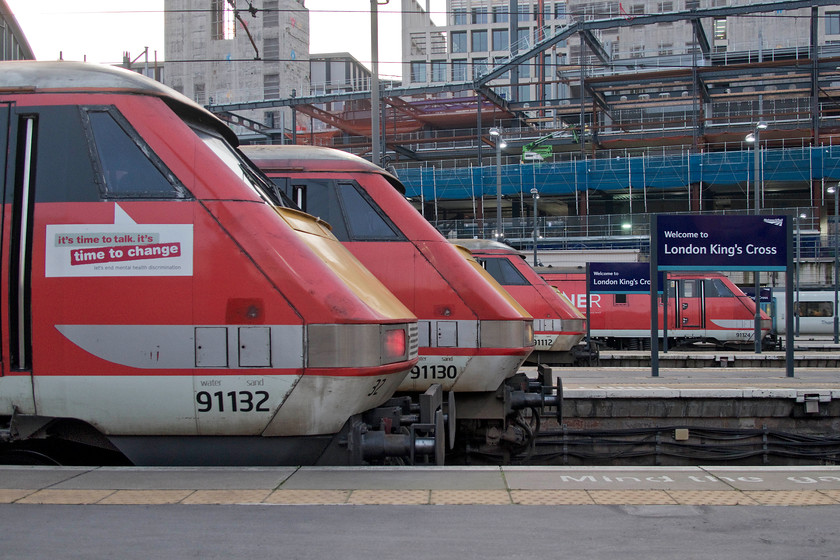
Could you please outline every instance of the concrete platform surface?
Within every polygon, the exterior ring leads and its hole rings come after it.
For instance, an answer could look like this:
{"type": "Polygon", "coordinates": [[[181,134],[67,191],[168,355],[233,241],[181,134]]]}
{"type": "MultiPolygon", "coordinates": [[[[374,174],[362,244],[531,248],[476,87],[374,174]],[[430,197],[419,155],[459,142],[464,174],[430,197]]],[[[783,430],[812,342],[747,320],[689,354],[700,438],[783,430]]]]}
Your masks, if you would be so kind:
{"type": "Polygon", "coordinates": [[[828,466],[788,467],[336,467],[216,468],[50,467],[0,466],[0,504],[73,504],[77,505],[194,504],[333,505],[337,504],[374,505],[578,505],[784,505],[793,506],[820,505],[840,506],[840,467],[828,466]]]}

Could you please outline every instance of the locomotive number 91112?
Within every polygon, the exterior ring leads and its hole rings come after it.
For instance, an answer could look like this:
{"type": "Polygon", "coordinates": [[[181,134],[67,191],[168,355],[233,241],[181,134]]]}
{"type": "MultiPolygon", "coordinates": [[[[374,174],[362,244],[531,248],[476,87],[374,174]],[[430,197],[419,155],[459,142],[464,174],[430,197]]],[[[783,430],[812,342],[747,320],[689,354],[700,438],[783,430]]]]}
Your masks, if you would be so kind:
{"type": "Polygon", "coordinates": [[[546,347],[550,347],[555,341],[556,337],[548,336],[535,336],[534,338],[535,346],[546,347]]]}
{"type": "Polygon", "coordinates": [[[434,365],[416,365],[411,369],[410,376],[411,379],[455,379],[458,374],[458,368],[454,365],[432,364],[434,365]]]}
{"type": "Polygon", "coordinates": [[[222,391],[217,391],[212,393],[207,391],[199,391],[196,395],[196,401],[198,405],[198,412],[270,412],[270,408],[265,404],[270,398],[268,391],[230,391],[226,392],[222,391]]]}

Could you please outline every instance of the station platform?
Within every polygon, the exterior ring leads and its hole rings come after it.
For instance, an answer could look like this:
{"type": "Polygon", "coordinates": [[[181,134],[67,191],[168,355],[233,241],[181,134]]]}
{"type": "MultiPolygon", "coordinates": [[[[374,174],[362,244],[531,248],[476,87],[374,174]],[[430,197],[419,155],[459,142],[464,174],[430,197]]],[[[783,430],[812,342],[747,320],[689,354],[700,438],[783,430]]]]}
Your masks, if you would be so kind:
{"type": "MultiPolygon", "coordinates": [[[[660,353],[659,359],[660,367],[677,368],[725,368],[729,367],[752,368],[784,368],[786,363],[785,352],[767,351],[761,353],[739,352],[733,351],[701,352],[678,350],[673,350],[666,353],[660,353]]],[[[650,367],[651,360],[650,351],[601,351],[597,365],[611,367],[650,367]]],[[[840,363],[840,353],[827,351],[796,352],[794,359],[794,368],[814,367],[823,368],[836,368],[840,363]]]]}
{"type": "MultiPolygon", "coordinates": [[[[784,368],[786,364],[786,356],[784,351],[764,351],[758,354],[746,351],[729,351],[725,350],[709,351],[681,350],[670,350],[666,353],[660,352],[659,359],[660,367],[717,368],[737,367],[744,368],[784,368]]],[[[840,353],[837,348],[829,348],[824,345],[797,350],[794,354],[794,368],[814,367],[819,368],[835,368],[840,366],[840,353]]],[[[651,357],[650,351],[604,351],[599,352],[599,365],[610,367],[650,367],[651,357]]]]}
{"type": "MultiPolygon", "coordinates": [[[[649,368],[581,368],[551,368],[549,377],[562,380],[563,393],[562,408],[556,418],[550,415],[557,410],[545,410],[535,450],[528,459],[530,464],[569,465],[661,465],[733,464],[769,465],[840,464],[840,371],[832,368],[795,368],[791,378],[783,368],[661,368],[655,378],[649,368]]],[[[537,376],[534,368],[526,374],[537,376]]]]}
{"type": "Polygon", "coordinates": [[[840,505],[840,467],[667,467],[645,468],[607,467],[364,467],[157,468],[109,467],[0,467],[0,504],[147,505],[179,504],[186,505],[490,505],[498,506],[559,505],[730,505],[771,506],[840,505]]]}
{"type": "MultiPolygon", "coordinates": [[[[653,377],[651,367],[601,367],[551,367],[552,380],[558,378],[562,380],[565,398],[600,397],[655,397],[659,398],[684,396],[759,397],[778,396],[787,398],[802,393],[816,392],[826,394],[834,398],[840,398],[840,371],[833,368],[807,367],[795,368],[793,377],[787,376],[785,368],[763,368],[735,367],[719,368],[697,367],[660,367],[657,376],[653,377]]],[[[532,379],[537,377],[537,367],[525,367],[521,370],[532,379]]]]}
{"type": "MultiPolygon", "coordinates": [[[[688,347],[680,346],[670,348],[666,353],[660,347],[659,358],[660,368],[749,368],[753,369],[768,368],[785,369],[787,357],[785,351],[780,348],[763,350],[757,354],[748,344],[740,349],[723,349],[708,345],[700,344],[688,347]]],[[[833,337],[820,335],[794,337],[794,368],[840,368],[840,344],[833,343],[833,337]]],[[[624,350],[600,349],[597,366],[622,368],[629,367],[651,367],[651,350],[624,350]]]]}

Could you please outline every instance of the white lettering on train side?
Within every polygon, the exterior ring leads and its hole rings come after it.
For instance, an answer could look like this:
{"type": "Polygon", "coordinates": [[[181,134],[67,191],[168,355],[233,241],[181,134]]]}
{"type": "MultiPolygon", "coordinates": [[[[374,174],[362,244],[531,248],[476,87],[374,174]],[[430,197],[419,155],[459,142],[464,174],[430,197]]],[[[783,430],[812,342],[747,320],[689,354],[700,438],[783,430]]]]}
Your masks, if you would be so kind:
{"type": "MultiPolygon", "coordinates": [[[[572,301],[574,305],[580,309],[586,309],[586,293],[568,295],[566,292],[562,292],[562,295],[572,301]]],[[[591,300],[590,306],[600,308],[600,304],[601,294],[591,294],[590,302],[591,300]]]]}

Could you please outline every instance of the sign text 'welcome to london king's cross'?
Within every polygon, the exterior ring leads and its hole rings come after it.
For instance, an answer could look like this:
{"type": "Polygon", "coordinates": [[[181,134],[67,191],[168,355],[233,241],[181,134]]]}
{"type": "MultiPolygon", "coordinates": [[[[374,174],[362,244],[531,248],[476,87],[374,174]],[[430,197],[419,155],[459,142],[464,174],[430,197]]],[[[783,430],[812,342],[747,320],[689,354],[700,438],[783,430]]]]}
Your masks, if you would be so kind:
{"type": "Polygon", "coordinates": [[[659,215],[657,219],[657,266],[663,270],[742,270],[777,271],[785,270],[787,263],[787,237],[786,216],[681,216],[659,215]]]}

